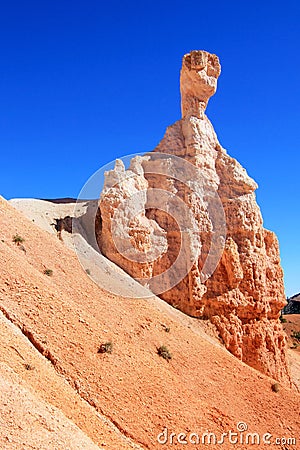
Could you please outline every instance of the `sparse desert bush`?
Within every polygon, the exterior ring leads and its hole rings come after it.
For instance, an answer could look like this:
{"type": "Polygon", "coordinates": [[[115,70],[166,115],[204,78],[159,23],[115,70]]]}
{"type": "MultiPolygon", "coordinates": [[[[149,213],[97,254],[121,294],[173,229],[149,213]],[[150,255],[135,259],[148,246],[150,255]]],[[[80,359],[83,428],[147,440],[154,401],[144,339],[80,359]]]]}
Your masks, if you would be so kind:
{"type": "Polygon", "coordinates": [[[18,234],[17,234],[13,236],[13,242],[18,245],[23,244],[21,243],[25,242],[25,239],[18,234]]]}
{"type": "Polygon", "coordinates": [[[293,342],[292,346],[289,348],[293,349],[297,349],[299,345],[298,343],[294,342],[293,342]]]}
{"type": "Polygon", "coordinates": [[[52,276],[53,274],[53,270],[51,269],[45,269],[44,272],[44,274],[48,276],[52,276]]]}
{"type": "Polygon", "coordinates": [[[161,345],[157,350],[158,355],[167,360],[168,361],[172,359],[172,356],[168,349],[165,345],[161,345]]]}
{"type": "Polygon", "coordinates": [[[280,322],[283,323],[287,323],[286,317],[285,319],[282,314],[280,317],[280,322]]]}
{"type": "Polygon", "coordinates": [[[113,345],[111,341],[107,341],[109,342],[103,343],[101,344],[98,350],[98,353],[107,353],[111,354],[113,349],[113,345]]]}
{"type": "Polygon", "coordinates": [[[292,339],[293,338],[300,342],[300,331],[293,331],[292,335],[292,339]]]}
{"type": "Polygon", "coordinates": [[[273,384],[272,385],[272,391],[278,393],[280,389],[280,387],[279,383],[275,383],[273,384]]]}
{"type": "Polygon", "coordinates": [[[85,270],[88,275],[90,275],[91,274],[90,269],[87,269],[85,270]]]}
{"type": "Polygon", "coordinates": [[[31,364],[25,363],[27,364],[24,364],[26,370],[33,370],[34,368],[31,364]]]}

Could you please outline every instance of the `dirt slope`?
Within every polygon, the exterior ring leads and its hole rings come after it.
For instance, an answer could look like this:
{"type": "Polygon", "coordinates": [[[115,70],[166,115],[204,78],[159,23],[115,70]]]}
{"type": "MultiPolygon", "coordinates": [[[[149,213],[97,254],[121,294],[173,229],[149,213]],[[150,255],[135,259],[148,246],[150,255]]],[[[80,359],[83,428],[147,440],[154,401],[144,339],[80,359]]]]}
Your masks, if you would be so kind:
{"type": "MultiPolygon", "coordinates": [[[[95,220],[96,211],[98,206],[98,201],[83,201],[75,204],[75,201],[69,202],[60,199],[49,201],[34,199],[23,199],[12,199],[8,202],[40,228],[54,235],[63,242],[67,246],[74,250],[74,239],[76,239],[76,248],[81,256],[81,264],[91,273],[94,280],[98,280],[105,289],[111,292],[120,293],[124,296],[129,297],[148,297],[152,294],[134,280],[125,272],[91,247],[83,237],[85,234],[90,243],[96,238],[91,235],[90,225],[85,227],[85,223],[89,223],[95,220]],[[58,233],[54,225],[57,224],[58,220],[66,218],[67,216],[81,218],[81,226],[78,222],[72,234],[63,229],[58,233]]],[[[94,245],[97,246],[96,240],[94,245]]]]}
{"type": "Polygon", "coordinates": [[[285,331],[288,337],[289,353],[289,357],[291,372],[292,377],[295,384],[300,388],[300,341],[299,337],[300,329],[300,314],[290,314],[282,316],[285,321],[283,324],[284,331],[285,331]]]}
{"type": "MultiPolygon", "coordinates": [[[[271,390],[272,380],[243,364],[227,352],[211,337],[206,336],[200,323],[185,316],[157,299],[148,300],[116,297],[102,290],[90,280],[79,264],[74,253],[54,236],[38,228],[4,200],[0,198],[0,308],[9,321],[1,321],[1,383],[24,390],[21,394],[35,409],[42,408],[47,421],[59,413],[61,422],[71,420],[69,435],[73,437],[73,446],[58,447],[50,442],[46,449],[76,448],[78,438],[84,440],[91,450],[96,445],[115,450],[132,447],[134,443],[145,449],[180,448],[182,444],[162,446],[157,441],[157,436],[166,426],[170,432],[202,433],[208,430],[220,437],[221,433],[235,430],[238,422],[245,422],[251,432],[270,433],[275,437],[296,437],[299,445],[300,395],[282,386],[277,394],[271,390]],[[173,355],[169,362],[158,356],[156,348],[165,344],[173,355]],[[99,345],[109,341],[113,342],[113,352],[109,354],[98,354],[99,345]],[[13,243],[11,238],[17,233],[25,239],[24,248],[13,243]],[[25,370],[23,358],[33,365],[35,370],[25,370]],[[9,322],[21,328],[23,336],[16,337],[15,329],[9,322]],[[53,276],[44,275],[44,269],[53,269],[53,276]],[[3,333],[3,327],[8,327],[11,331],[3,333]],[[34,343],[35,351],[28,342],[34,343]]],[[[10,401],[1,401],[1,420],[7,423],[12,419],[10,401]]],[[[12,447],[10,430],[6,427],[1,439],[5,444],[1,448],[26,448],[12,447]]],[[[233,446],[225,440],[224,444],[215,444],[210,448],[231,450],[233,446]]],[[[18,428],[17,439],[27,439],[28,432],[18,428]]],[[[245,444],[235,444],[233,448],[246,449],[245,444]]],[[[191,443],[183,448],[199,448],[191,443]]],[[[249,448],[265,448],[252,444],[249,448]]],[[[30,448],[45,449],[42,445],[30,448]]],[[[43,433],[42,426],[35,433],[43,433]]],[[[288,448],[283,444],[275,448],[288,448]]]]}
{"type": "Polygon", "coordinates": [[[300,355],[300,315],[298,314],[291,314],[289,315],[285,315],[283,316],[284,324],[283,322],[283,327],[288,337],[288,344],[290,347],[292,349],[300,355]]]}
{"type": "Polygon", "coordinates": [[[75,390],[65,381],[64,377],[58,374],[52,364],[31,344],[18,327],[13,324],[0,312],[0,366],[1,404],[5,407],[0,410],[1,433],[0,438],[0,449],[11,448],[15,449],[36,448],[64,448],[63,443],[68,442],[68,448],[73,449],[95,449],[99,447],[108,445],[115,448],[124,449],[136,448],[122,434],[118,432],[117,428],[79,396],[75,390]],[[76,439],[72,438],[74,432],[76,439]],[[31,433],[34,428],[36,433],[31,433]]]}

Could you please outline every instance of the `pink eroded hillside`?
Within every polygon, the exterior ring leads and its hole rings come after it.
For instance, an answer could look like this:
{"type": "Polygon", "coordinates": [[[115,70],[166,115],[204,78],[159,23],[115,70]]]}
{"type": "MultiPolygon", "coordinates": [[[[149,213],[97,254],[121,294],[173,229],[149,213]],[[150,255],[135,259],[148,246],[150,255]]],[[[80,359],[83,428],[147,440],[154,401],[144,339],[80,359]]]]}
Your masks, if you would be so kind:
{"type": "MultiPolygon", "coordinates": [[[[251,432],[299,438],[299,424],[300,396],[296,391],[280,385],[278,393],[272,390],[274,380],[249,367],[229,353],[215,336],[213,326],[187,316],[155,297],[149,300],[117,297],[103,290],[90,279],[80,265],[74,252],[55,236],[41,229],[1,198],[0,203],[0,310],[0,360],[1,370],[0,449],[88,449],[105,448],[113,450],[138,449],[180,448],[181,444],[162,446],[157,441],[157,435],[166,427],[170,432],[203,433],[207,430],[220,436],[224,432],[235,430],[238,422],[245,422],[251,432]],[[168,362],[157,354],[157,348],[164,344],[173,356],[168,362]],[[112,354],[98,352],[100,345],[112,341],[112,354]],[[17,234],[25,240],[21,244],[14,243],[12,238],[17,234]],[[46,276],[45,269],[53,270],[52,276],[46,276]]],[[[213,449],[233,450],[232,444],[214,444],[213,449]]],[[[234,448],[245,450],[244,444],[236,444],[234,448]]],[[[199,448],[189,443],[183,448],[199,448]]],[[[250,448],[265,448],[254,445],[250,448]]]]}

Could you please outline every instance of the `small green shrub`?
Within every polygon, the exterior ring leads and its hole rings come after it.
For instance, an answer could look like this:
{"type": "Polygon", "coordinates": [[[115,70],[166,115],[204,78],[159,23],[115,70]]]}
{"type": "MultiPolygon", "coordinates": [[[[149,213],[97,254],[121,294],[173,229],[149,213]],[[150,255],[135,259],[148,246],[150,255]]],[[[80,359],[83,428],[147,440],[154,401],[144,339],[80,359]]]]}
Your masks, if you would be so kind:
{"type": "Polygon", "coordinates": [[[89,276],[91,274],[90,269],[86,269],[85,271],[89,276]]]}
{"type": "Polygon", "coordinates": [[[25,242],[25,239],[18,234],[17,234],[13,236],[13,242],[18,245],[23,244],[21,243],[25,242]]]}
{"type": "Polygon", "coordinates": [[[52,276],[53,274],[53,270],[51,269],[45,269],[44,272],[44,274],[48,276],[52,276]]]}
{"type": "Polygon", "coordinates": [[[172,359],[172,355],[171,354],[166,346],[162,345],[157,350],[158,355],[167,360],[168,361],[172,359]]]}
{"type": "Polygon", "coordinates": [[[28,370],[33,370],[34,368],[35,367],[30,364],[26,363],[27,364],[24,364],[25,369],[28,370]]]}
{"type": "Polygon", "coordinates": [[[300,331],[294,331],[292,334],[292,338],[293,338],[300,342],[300,331]]]}
{"type": "Polygon", "coordinates": [[[101,344],[98,350],[98,353],[107,353],[111,354],[113,349],[113,345],[111,341],[107,341],[109,342],[103,343],[101,344]]]}
{"type": "Polygon", "coordinates": [[[281,314],[280,318],[280,322],[283,323],[287,323],[287,321],[281,314]]]}

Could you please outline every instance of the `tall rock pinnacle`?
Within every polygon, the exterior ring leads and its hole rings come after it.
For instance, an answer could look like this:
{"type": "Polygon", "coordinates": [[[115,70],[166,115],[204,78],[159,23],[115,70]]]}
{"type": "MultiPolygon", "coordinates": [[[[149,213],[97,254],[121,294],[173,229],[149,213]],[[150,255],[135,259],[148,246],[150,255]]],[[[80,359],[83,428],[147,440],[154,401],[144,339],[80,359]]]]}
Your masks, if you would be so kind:
{"type": "Polygon", "coordinates": [[[204,113],[209,99],[216,91],[217,81],[221,70],[218,57],[205,51],[193,51],[184,56],[181,73],[182,118],[166,130],[165,136],[153,152],[134,160],[128,170],[117,168],[107,174],[107,179],[100,201],[102,228],[98,230],[98,241],[103,253],[134,277],[149,285],[157,295],[189,315],[210,320],[216,327],[227,349],[244,362],[270,376],[283,381],[290,381],[286,353],[286,338],[279,320],[280,312],[285,304],[284,286],[277,239],[274,233],[263,228],[262,216],[255,197],[256,183],[239,163],[227,154],[226,150],[221,146],[211,123],[204,113]],[[225,231],[221,228],[224,221],[225,231]]]}

